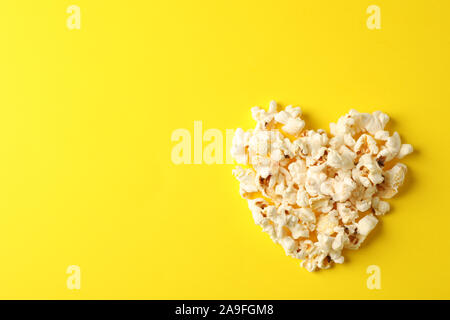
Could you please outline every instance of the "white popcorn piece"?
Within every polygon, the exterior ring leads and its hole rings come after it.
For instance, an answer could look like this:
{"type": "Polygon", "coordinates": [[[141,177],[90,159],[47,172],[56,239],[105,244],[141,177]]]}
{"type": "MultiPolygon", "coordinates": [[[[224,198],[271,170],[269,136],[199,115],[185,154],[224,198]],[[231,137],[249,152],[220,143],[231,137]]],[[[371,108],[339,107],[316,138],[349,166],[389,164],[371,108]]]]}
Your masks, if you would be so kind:
{"type": "MultiPolygon", "coordinates": [[[[402,146],[401,140],[399,134],[395,131],[394,134],[386,139],[385,145],[382,148],[378,155],[378,159],[383,159],[383,161],[389,161],[397,157],[398,157],[400,151],[402,146]]],[[[403,157],[406,155],[408,151],[412,152],[412,146],[410,150],[409,151],[409,147],[405,146],[403,152],[403,157]]]]}
{"type": "Polygon", "coordinates": [[[413,147],[409,144],[402,144],[401,148],[400,149],[397,157],[399,158],[397,159],[401,159],[410,154],[413,152],[413,147]]]}
{"type": "Polygon", "coordinates": [[[377,218],[372,215],[368,215],[364,217],[357,223],[357,227],[358,235],[359,235],[364,238],[374,229],[378,222],[377,218]]]}
{"type": "Polygon", "coordinates": [[[278,112],[276,102],[271,101],[268,112],[258,107],[252,109],[253,118],[258,122],[253,131],[236,130],[231,153],[238,163],[244,165],[250,164],[252,169],[237,167],[233,172],[240,183],[240,195],[247,199],[254,220],[271,239],[282,246],[288,256],[302,260],[301,265],[309,271],[330,268],[333,263],[344,263],[343,250],[348,249],[358,249],[378,223],[377,217],[386,214],[390,209],[389,203],[382,200],[393,197],[403,183],[407,169],[404,164],[389,162],[395,159],[401,159],[414,151],[411,145],[402,143],[398,133],[391,134],[384,129],[390,118],[382,112],[362,113],[352,110],[330,126],[330,136],[323,130],[304,130],[305,122],[301,118],[301,108],[289,106],[278,112]],[[293,136],[295,140],[291,142],[283,133],[293,136]],[[277,123],[282,125],[279,132],[277,123]],[[254,199],[259,193],[262,197],[254,199]]]}
{"type": "Polygon", "coordinates": [[[387,141],[387,140],[389,137],[390,136],[388,131],[383,130],[379,130],[381,131],[377,131],[374,135],[374,138],[377,140],[387,141]]]}
{"type": "Polygon", "coordinates": [[[314,197],[309,199],[309,204],[311,208],[315,211],[318,211],[324,213],[330,212],[330,211],[333,207],[331,200],[330,202],[330,197],[326,196],[317,196],[319,197],[314,197]]]}
{"type": "Polygon", "coordinates": [[[388,170],[383,173],[384,177],[384,182],[380,184],[377,194],[380,198],[384,198],[388,199],[393,197],[394,195],[398,193],[398,188],[403,184],[407,170],[406,164],[397,163],[394,167],[388,170]]]}
{"type": "Polygon", "coordinates": [[[376,140],[371,136],[367,134],[362,134],[356,142],[354,149],[356,153],[368,153],[373,155],[378,153],[378,148],[376,140]]]}
{"type": "Polygon", "coordinates": [[[342,232],[337,234],[332,244],[332,249],[339,252],[340,250],[341,252],[344,246],[344,237],[342,232]]]}
{"type": "Polygon", "coordinates": [[[317,224],[317,228],[316,228],[318,232],[323,234],[330,235],[334,233],[334,229],[339,225],[338,215],[336,210],[334,210],[325,215],[320,216],[317,224]]]}
{"type": "Polygon", "coordinates": [[[363,218],[357,223],[358,231],[358,233],[362,235],[367,236],[370,232],[375,226],[378,222],[378,220],[372,215],[368,215],[363,218]]]}
{"type": "Polygon", "coordinates": [[[354,164],[354,159],[356,158],[356,154],[349,149],[345,146],[341,146],[338,151],[330,148],[328,149],[327,158],[327,165],[334,168],[347,170],[353,168],[354,164]]]}
{"type": "Polygon", "coordinates": [[[380,200],[380,198],[378,197],[373,197],[372,202],[372,208],[373,208],[375,213],[377,216],[386,214],[390,209],[390,206],[388,202],[380,200]]]}
{"type": "Polygon", "coordinates": [[[241,196],[245,197],[247,193],[253,193],[258,191],[257,184],[256,186],[255,179],[255,174],[253,170],[249,169],[244,169],[240,167],[238,167],[232,172],[235,176],[240,182],[240,192],[241,196]]]}
{"type": "Polygon", "coordinates": [[[365,125],[364,129],[366,129],[372,135],[379,131],[384,129],[389,120],[389,116],[379,111],[375,111],[374,113],[373,111],[372,117],[369,116],[365,125]]]}
{"type": "Polygon", "coordinates": [[[291,135],[297,135],[301,132],[305,125],[305,122],[298,117],[301,115],[301,109],[298,107],[294,108],[291,106],[287,106],[284,111],[281,111],[275,115],[275,121],[284,125],[282,128],[283,131],[291,135]]]}
{"type": "Polygon", "coordinates": [[[257,121],[257,129],[262,130],[272,129],[274,123],[273,122],[277,109],[277,105],[275,101],[271,101],[268,112],[258,107],[255,107],[251,109],[252,115],[255,121],[257,121]]]}
{"type": "Polygon", "coordinates": [[[309,208],[300,208],[296,210],[297,215],[300,219],[302,221],[305,223],[309,224],[310,223],[314,224],[316,221],[316,217],[313,211],[309,208]]]}
{"type": "Polygon", "coordinates": [[[355,220],[358,216],[358,212],[355,208],[354,210],[351,206],[351,203],[348,201],[343,203],[341,202],[337,203],[337,210],[341,219],[344,224],[347,224],[355,220]]]}

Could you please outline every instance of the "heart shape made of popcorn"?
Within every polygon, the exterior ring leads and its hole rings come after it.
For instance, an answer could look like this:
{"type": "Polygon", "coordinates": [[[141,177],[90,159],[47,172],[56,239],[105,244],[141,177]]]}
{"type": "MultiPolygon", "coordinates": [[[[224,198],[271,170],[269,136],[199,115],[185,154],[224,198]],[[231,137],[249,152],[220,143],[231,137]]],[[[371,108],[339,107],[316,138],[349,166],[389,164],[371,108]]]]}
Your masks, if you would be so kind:
{"type": "Polygon", "coordinates": [[[255,130],[237,129],[230,152],[239,165],[233,172],[240,183],[240,195],[247,200],[256,224],[261,226],[263,231],[269,234],[273,241],[281,245],[289,256],[302,260],[301,265],[309,271],[328,268],[334,263],[344,263],[343,249],[358,249],[379,221],[377,217],[387,213],[390,209],[389,203],[383,200],[392,198],[403,183],[407,167],[397,161],[414,151],[410,144],[402,144],[399,134],[395,131],[392,135],[384,129],[390,117],[382,112],[362,113],[352,110],[330,126],[330,136],[323,130],[307,130],[299,107],[288,106],[282,111],[277,112],[277,103],[272,100],[268,112],[258,107],[252,108],[252,114],[257,123],[255,130]]]}

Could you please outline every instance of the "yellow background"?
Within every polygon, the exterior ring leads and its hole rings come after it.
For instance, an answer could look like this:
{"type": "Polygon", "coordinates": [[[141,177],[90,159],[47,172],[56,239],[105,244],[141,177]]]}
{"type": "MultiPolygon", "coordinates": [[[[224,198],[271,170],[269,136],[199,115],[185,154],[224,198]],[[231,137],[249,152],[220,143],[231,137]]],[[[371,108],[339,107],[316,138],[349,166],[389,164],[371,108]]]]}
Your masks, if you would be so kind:
{"type": "Polygon", "coordinates": [[[301,299],[306,298],[380,299],[385,298],[450,298],[449,216],[449,109],[450,1],[297,1],[195,1],[86,1],[28,1],[3,1],[0,13],[0,218],[0,298],[54,298],[58,299],[105,298],[237,298],[301,299]],[[266,107],[271,99],[300,106],[314,128],[323,128],[353,107],[364,113],[380,109],[395,119],[391,127],[418,150],[404,161],[410,169],[407,184],[391,203],[392,211],[384,217],[374,236],[361,250],[347,254],[348,262],[325,272],[308,273],[255,225],[231,171],[234,165],[174,165],[171,161],[171,133],[180,127],[193,131],[194,119],[203,121],[203,129],[253,128],[250,108],[257,105],[266,107]],[[366,268],[373,263],[381,268],[382,290],[368,290],[366,268]],[[381,7],[381,31],[366,28],[367,7],[373,3],[381,7]],[[66,8],[74,3],[81,8],[81,30],[68,30],[66,8]],[[66,285],[68,265],[81,267],[81,290],[69,290],[66,285]]]}

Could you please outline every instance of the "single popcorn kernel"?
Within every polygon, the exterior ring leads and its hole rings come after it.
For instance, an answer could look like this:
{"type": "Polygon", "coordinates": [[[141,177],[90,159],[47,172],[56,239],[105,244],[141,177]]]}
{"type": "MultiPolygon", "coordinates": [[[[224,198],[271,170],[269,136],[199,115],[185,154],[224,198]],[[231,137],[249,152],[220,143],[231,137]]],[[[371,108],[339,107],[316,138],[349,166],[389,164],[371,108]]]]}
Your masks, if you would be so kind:
{"type": "Polygon", "coordinates": [[[240,195],[247,200],[255,222],[277,243],[283,247],[287,255],[302,260],[301,265],[309,271],[329,268],[335,263],[343,263],[342,250],[347,249],[358,249],[378,223],[378,218],[390,210],[390,204],[382,199],[393,198],[406,177],[407,167],[397,161],[414,151],[410,144],[402,144],[399,134],[395,131],[392,135],[384,129],[389,120],[387,115],[379,111],[368,114],[352,110],[330,126],[330,136],[323,130],[306,130],[300,107],[289,106],[277,113],[277,102],[271,101],[268,112],[258,107],[252,108],[252,115],[257,123],[255,130],[236,129],[231,154],[240,165],[248,165],[252,168],[237,167],[233,173],[240,183],[240,195]]]}

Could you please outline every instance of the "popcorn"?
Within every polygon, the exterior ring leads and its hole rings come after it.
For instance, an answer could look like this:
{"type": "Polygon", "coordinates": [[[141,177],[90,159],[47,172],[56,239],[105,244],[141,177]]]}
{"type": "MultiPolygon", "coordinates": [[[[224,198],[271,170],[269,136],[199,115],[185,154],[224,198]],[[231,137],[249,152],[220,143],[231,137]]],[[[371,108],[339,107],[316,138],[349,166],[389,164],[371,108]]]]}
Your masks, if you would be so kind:
{"type": "Polygon", "coordinates": [[[377,195],[382,198],[392,198],[398,191],[398,189],[403,183],[407,169],[406,165],[399,163],[397,163],[394,167],[388,170],[383,173],[384,178],[383,182],[378,190],[377,195]]]}
{"type": "Polygon", "coordinates": [[[413,152],[413,147],[409,144],[402,144],[402,145],[397,156],[400,159],[404,158],[407,155],[413,152]]]}
{"type": "Polygon", "coordinates": [[[354,149],[357,154],[366,153],[372,154],[377,154],[378,152],[378,148],[376,140],[374,138],[367,134],[362,134],[356,142],[354,149]]]}
{"type": "Polygon", "coordinates": [[[255,179],[255,173],[250,169],[246,169],[245,171],[242,167],[238,167],[232,172],[235,176],[240,182],[240,192],[241,196],[245,197],[245,195],[251,193],[258,192],[258,187],[256,186],[255,179]]]}
{"type": "Polygon", "coordinates": [[[368,215],[363,218],[357,223],[358,233],[359,234],[363,236],[367,236],[370,232],[376,225],[378,222],[378,220],[372,215],[368,215]]]}
{"type": "Polygon", "coordinates": [[[387,213],[390,210],[390,206],[388,202],[380,200],[380,198],[378,197],[374,197],[372,200],[372,208],[373,208],[376,215],[383,215],[387,213]]]}
{"type": "Polygon", "coordinates": [[[334,229],[339,226],[339,224],[338,215],[336,210],[332,211],[326,215],[321,215],[317,224],[317,228],[316,228],[319,233],[319,235],[330,235],[334,233],[334,229]]]}
{"type": "Polygon", "coordinates": [[[371,214],[364,217],[357,223],[358,243],[358,248],[361,244],[372,230],[374,229],[378,222],[377,218],[371,214]]]}
{"type": "Polygon", "coordinates": [[[348,224],[355,220],[358,216],[358,212],[356,208],[352,208],[352,204],[348,201],[343,203],[338,201],[337,206],[337,210],[341,220],[344,224],[348,224]]]}
{"type": "Polygon", "coordinates": [[[344,263],[343,249],[358,249],[378,223],[378,217],[386,214],[390,209],[389,203],[383,200],[394,196],[404,181],[407,170],[406,165],[396,162],[414,151],[411,145],[402,143],[398,132],[391,134],[384,129],[390,117],[379,111],[369,114],[352,110],[330,126],[330,136],[323,130],[306,130],[300,107],[287,106],[283,111],[277,111],[277,104],[272,101],[267,111],[258,107],[252,108],[252,115],[257,122],[256,129],[247,131],[238,128],[233,139],[231,154],[240,165],[250,165],[251,169],[238,166],[233,172],[240,183],[240,195],[247,200],[255,222],[276,243],[280,244],[289,256],[302,260],[301,265],[309,271],[329,268],[335,263],[344,263]]]}
{"type": "Polygon", "coordinates": [[[287,133],[292,135],[296,135],[304,128],[305,124],[303,120],[297,117],[301,114],[301,109],[298,107],[294,108],[291,106],[287,106],[284,111],[281,111],[275,115],[275,120],[279,123],[284,124],[282,130],[287,133]]]}

